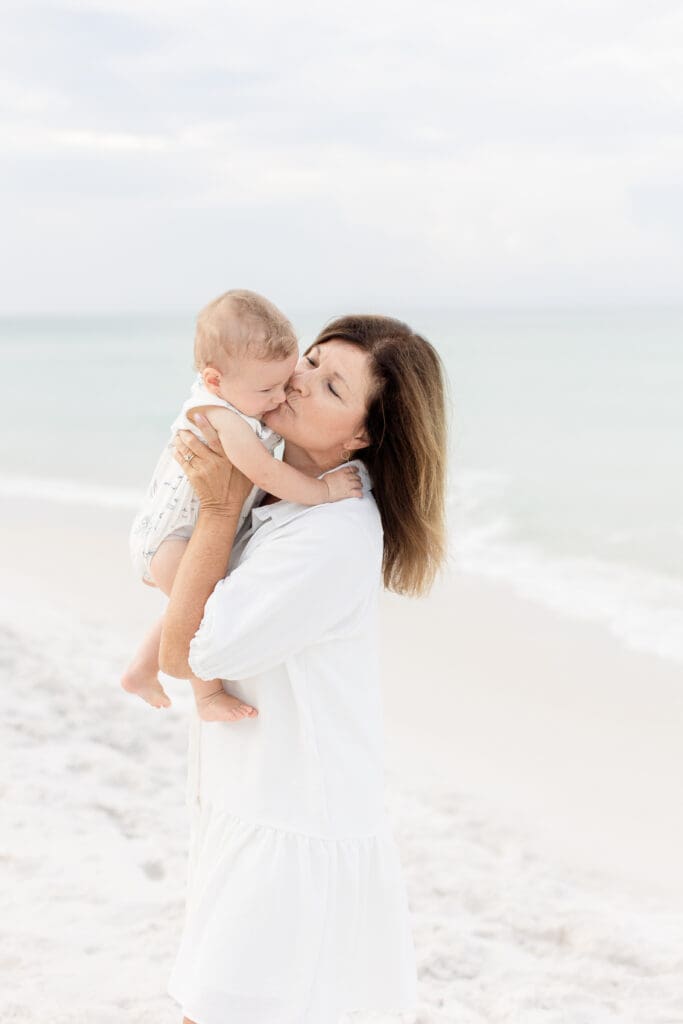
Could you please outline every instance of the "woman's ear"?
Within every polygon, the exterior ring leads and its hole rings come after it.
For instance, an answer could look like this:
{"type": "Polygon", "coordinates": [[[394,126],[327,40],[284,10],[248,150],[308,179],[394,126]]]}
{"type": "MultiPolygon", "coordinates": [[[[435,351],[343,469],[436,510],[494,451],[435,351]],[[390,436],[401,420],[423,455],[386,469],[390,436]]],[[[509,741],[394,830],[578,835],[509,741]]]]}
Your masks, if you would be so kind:
{"type": "Polygon", "coordinates": [[[350,441],[346,443],[344,447],[348,450],[354,451],[355,450],[359,450],[368,447],[370,443],[369,436],[365,430],[360,430],[350,441]]]}

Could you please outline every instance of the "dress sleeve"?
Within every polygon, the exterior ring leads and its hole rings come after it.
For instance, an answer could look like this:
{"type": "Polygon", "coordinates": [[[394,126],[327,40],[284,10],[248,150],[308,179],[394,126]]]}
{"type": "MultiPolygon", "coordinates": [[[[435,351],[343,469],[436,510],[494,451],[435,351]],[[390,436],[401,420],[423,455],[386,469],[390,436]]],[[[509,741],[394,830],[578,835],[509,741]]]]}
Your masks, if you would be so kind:
{"type": "Polygon", "coordinates": [[[334,506],[319,506],[276,529],[224,579],[219,581],[206,603],[204,617],[190,645],[189,665],[199,679],[246,679],[266,671],[308,646],[353,632],[368,603],[380,587],[382,542],[375,543],[363,525],[350,517],[324,514],[334,506]]]}

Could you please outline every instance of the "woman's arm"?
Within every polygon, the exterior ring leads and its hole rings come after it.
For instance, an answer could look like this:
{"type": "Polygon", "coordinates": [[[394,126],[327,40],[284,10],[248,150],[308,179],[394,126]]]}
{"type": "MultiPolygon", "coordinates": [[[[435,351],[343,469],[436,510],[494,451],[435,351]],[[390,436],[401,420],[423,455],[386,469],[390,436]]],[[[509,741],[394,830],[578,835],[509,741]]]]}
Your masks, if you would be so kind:
{"type": "Polygon", "coordinates": [[[179,678],[188,678],[191,672],[188,663],[189,644],[203,617],[205,603],[219,580],[225,576],[243,502],[252,487],[251,482],[232,466],[222,451],[209,423],[199,424],[211,447],[205,445],[189,431],[181,431],[176,440],[176,460],[183,466],[200,500],[199,517],[175,578],[163,622],[159,659],[161,671],[179,678]],[[185,458],[186,454],[193,454],[190,463],[185,458]]]}

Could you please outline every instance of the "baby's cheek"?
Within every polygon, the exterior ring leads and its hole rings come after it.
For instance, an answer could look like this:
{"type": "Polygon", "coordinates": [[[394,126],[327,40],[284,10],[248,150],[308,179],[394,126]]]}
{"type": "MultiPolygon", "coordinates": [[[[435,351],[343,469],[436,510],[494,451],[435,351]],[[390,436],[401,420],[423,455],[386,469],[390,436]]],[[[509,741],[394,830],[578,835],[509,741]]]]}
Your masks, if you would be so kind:
{"type": "Polygon", "coordinates": [[[244,397],[240,404],[234,403],[244,414],[256,418],[260,418],[268,407],[268,402],[260,395],[255,397],[253,395],[244,397]]]}

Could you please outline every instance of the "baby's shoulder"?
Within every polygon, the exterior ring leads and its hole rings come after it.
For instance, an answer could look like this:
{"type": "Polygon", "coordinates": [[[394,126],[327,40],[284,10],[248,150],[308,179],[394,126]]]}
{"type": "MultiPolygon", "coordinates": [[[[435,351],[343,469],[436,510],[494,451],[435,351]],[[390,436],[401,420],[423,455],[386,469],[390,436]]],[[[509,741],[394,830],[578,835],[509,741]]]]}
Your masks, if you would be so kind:
{"type": "Polygon", "coordinates": [[[220,396],[209,390],[204,383],[201,375],[197,375],[194,381],[189,395],[183,404],[182,411],[186,412],[190,409],[205,406],[215,406],[221,408],[226,408],[236,411],[238,411],[220,396]]]}
{"type": "Polygon", "coordinates": [[[182,429],[191,429],[196,432],[196,428],[188,418],[188,414],[191,410],[204,407],[231,408],[223,399],[207,389],[199,374],[192,385],[190,392],[182,404],[171,426],[172,433],[182,429]]]}

